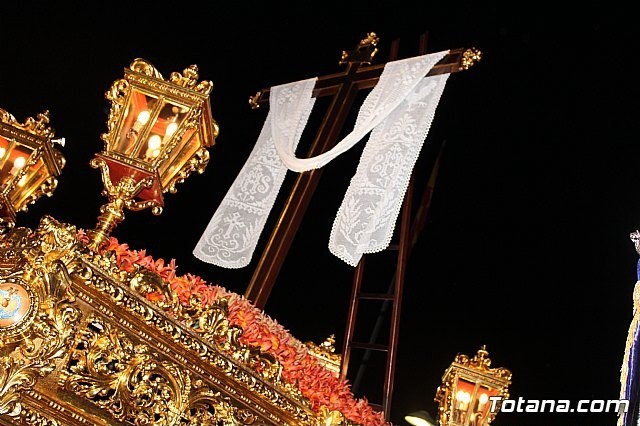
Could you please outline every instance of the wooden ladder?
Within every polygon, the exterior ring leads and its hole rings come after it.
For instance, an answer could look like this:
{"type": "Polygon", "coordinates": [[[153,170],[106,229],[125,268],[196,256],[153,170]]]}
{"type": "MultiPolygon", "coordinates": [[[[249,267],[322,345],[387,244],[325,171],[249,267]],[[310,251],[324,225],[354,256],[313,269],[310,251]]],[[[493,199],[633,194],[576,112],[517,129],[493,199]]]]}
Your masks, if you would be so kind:
{"type": "Polygon", "coordinates": [[[355,377],[352,381],[352,392],[357,392],[372,351],[386,352],[386,363],[384,372],[381,403],[370,403],[374,408],[384,412],[385,418],[389,419],[391,408],[400,321],[402,295],[408,258],[424,225],[437,175],[444,145],[443,143],[433,166],[429,180],[422,194],[421,201],[413,219],[412,212],[415,172],[412,175],[402,204],[399,231],[396,238],[398,242],[390,245],[386,250],[396,252],[396,264],[394,273],[386,293],[373,293],[363,291],[363,285],[366,261],[372,254],[363,256],[355,271],[349,305],[342,355],[340,378],[343,380],[347,379],[353,349],[361,349],[365,351],[362,357],[362,361],[355,377]],[[364,342],[354,340],[359,304],[365,301],[383,301],[368,341],[364,342]],[[390,308],[389,336],[386,343],[377,343],[379,333],[386,315],[390,308]]]}

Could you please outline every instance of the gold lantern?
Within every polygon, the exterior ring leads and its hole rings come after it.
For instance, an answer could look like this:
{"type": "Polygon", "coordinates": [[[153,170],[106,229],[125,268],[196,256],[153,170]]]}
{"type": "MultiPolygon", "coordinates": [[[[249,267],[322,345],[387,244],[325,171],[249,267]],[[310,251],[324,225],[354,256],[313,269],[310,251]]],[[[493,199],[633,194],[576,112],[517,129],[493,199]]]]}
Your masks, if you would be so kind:
{"type": "Polygon", "coordinates": [[[63,144],[63,139],[53,141],[54,132],[49,126],[49,112],[45,111],[37,115],[37,119],[29,118],[23,123],[19,123],[14,116],[0,108],[0,230],[15,226],[15,212],[26,211],[29,205],[33,203],[43,195],[51,196],[57,185],[57,177],[64,166],[65,160],[62,154],[52,145],[56,142],[63,144]]]}
{"type": "Polygon", "coordinates": [[[96,250],[107,240],[114,227],[124,219],[124,207],[134,211],[150,208],[153,214],[160,214],[164,205],[163,192],[176,193],[176,184],[180,183],[194,171],[203,172],[209,160],[208,147],[213,146],[218,133],[218,125],[212,117],[209,96],[213,86],[210,81],[198,81],[198,67],[194,65],[184,69],[183,73],[173,72],[166,81],[154,66],[142,59],[135,59],[125,71],[124,79],[116,80],[105,96],[112,103],[107,124],[108,132],[102,135],[105,148],[92,159],[91,166],[100,169],[104,187],[103,193],[110,201],[101,207],[101,213],[96,228],[90,234],[92,239],[90,247],[96,250]]]}
{"type": "Polygon", "coordinates": [[[442,380],[442,385],[438,387],[435,400],[439,405],[439,421],[441,426],[485,426],[491,423],[497,414],[491,407],[500,404],[492,404],[493,400],[509,398],[508,387],[511,382],[511,372],[504,368],[490,368],[491,363],[486,347],[482,346],[474,357],[470,358],[463,354],[456,355],[455,360],[444,373],[442,380]]]}

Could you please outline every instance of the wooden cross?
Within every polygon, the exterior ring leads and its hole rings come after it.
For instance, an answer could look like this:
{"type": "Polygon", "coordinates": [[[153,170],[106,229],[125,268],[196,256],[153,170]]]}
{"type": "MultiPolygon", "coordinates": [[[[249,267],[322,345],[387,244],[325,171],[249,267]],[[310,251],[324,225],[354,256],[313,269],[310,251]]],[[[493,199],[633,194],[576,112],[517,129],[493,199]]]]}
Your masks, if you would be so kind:
{"type": "MultiPolygon", "coordinates": [[[[370,33],[351,51],[343,51],[339,64],[346,64],[346,69],[342,72],[319,77],[313,92],[314,97],[332,96],[332,100],[305,159],[327,151],[335,145],[358,92],[376,86],[385,64],[369,65],[377,52],[378,36],[374,33],[370,33]]],[[[257,307],[263,310],[272,289],[321,176],[321,168],[299,174],[291,190],[244,295],[257,307]]],[[[475,49],[463,49],[453,49],[429,71],[428,75],[452,73],[467,69],[480,59],[480,52],[475,49]]],[[[261,90],[249,99],[249,103],[254,109],[268,102],[269,88],[261,90]]],[[[391,45],[389,61],[396,59],[399,44],[397,40],[391,45]]]]}

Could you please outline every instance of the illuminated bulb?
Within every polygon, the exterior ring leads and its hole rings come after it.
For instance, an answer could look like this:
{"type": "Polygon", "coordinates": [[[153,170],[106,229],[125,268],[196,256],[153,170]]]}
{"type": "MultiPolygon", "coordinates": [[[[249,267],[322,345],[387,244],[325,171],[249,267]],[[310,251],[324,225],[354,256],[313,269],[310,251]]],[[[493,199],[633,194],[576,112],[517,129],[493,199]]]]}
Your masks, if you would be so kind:
{"type": "Polygon", "coordinates": [[[23,187],[26,183],[26,176],[23,176],[19,181],[17,185],[20,187],[23,187]]]}
{"type": "Polygon", "coordinates": [[[17,169],[22,169],[24,166],[26,162],[25,158],[21,156],[19,156],[14,160],[13,167],[17,169]]]}
{"type": "Polygon", "coordinates": [[[154,150],[152,152],[152,157],[156,157],[160,154],[160,150],[158,149],[154,150]]]}
{"type": "Polygon", "coordinates": [[[482,393],[479,398],[479,403],[482,405],[486,404],[488,400],[488,395],[484,393],[482,393]]]}
{"type": "Polygon", "coordinates": [[[6,149],[4,147],[0,147],[0,158],[4,157],[6,153],[6,149]]]}
{"type": "Polygon", "coordinates": [[[137,121],[143,125],[146,124],[150,117],[150,112],[146,110],[144,110],[140,112],[137,118],[137,121]]]}
{"type": "Polygon", "coordinates": [[[405,420],[410,424],[416,426],[435,426],[436,424],[435,420],[432,417],[426,410],[421,410],[419,411],[413,412],[405,416],[405,420]]]}
{"type": "Polygon", "coordinates": [[[407,415],[409,416],[405,416],[405,420],[410,424],[416,426],[433,426],[433,423],[431,423],[419,417],[413,416],[407,415]]]}
{"type": "Polygon", "coordinates": [[[465,392],[461,390],[457,392],[456,397],[457,400],[463,402],[465,398],[465,392]]]}
{"type": "Polygon", "coordinates": [[[166,131],[166,136],[170,136],[174,134],[178,127],[178,124],[174,122],[172,122],[168,124],[166,131]]]}
{"type": "Polygon", "coordinates": [[[149,149],[153,150],[157,150],[161,145],[162,141],[161,137],[158,135],[153,135],[149,138],[148,142],[148,145],[149,149]]]}

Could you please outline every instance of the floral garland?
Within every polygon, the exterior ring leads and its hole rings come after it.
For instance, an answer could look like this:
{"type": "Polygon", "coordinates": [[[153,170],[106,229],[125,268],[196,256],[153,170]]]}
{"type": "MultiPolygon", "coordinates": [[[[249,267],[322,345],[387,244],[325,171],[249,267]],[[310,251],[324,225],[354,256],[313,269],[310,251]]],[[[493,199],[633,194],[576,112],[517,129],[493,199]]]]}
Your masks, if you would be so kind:
{"type": "MultiPolygon", "coordinates": [[[[121,244],[113,236],[104,251],[114,251],[119,268],[131,273],[139,266],[155,272],[169,284],[178,297],[181,303],[187,305],[192,295],[197,295],[205,307],[224,297],[228,303],[228,318],[231,325],[238,326],[244,330],[240,342],[246,345],[259,347],[263,351],[271,354],[283,365],[282,378],[289,383],[296,384],[301,392],[309,401],[313,410],[317,413],[337,410],[354,423],[369,426],[391,426],[384,418],[384,413],[374,411],[365,397],[356,399],[351,391],[349,382],[335,377],[333,373],[311,356],[306,346],[294,337],[281,325],[267,315],[242,296],[229,291],[218,285],[211,285],[200,277],[188,273],[179,277],[176,272],[175,258],[166,263],[163,259],[155,259],[143,250],[131,250],[127,244],[121,244]]],[[[157,300],[160,296],[153,292],[145,296],[151,300],[157,300]]],[[[85,233],[80,230],[79,239],[86,243],[88,239],[85,233]]]]}

